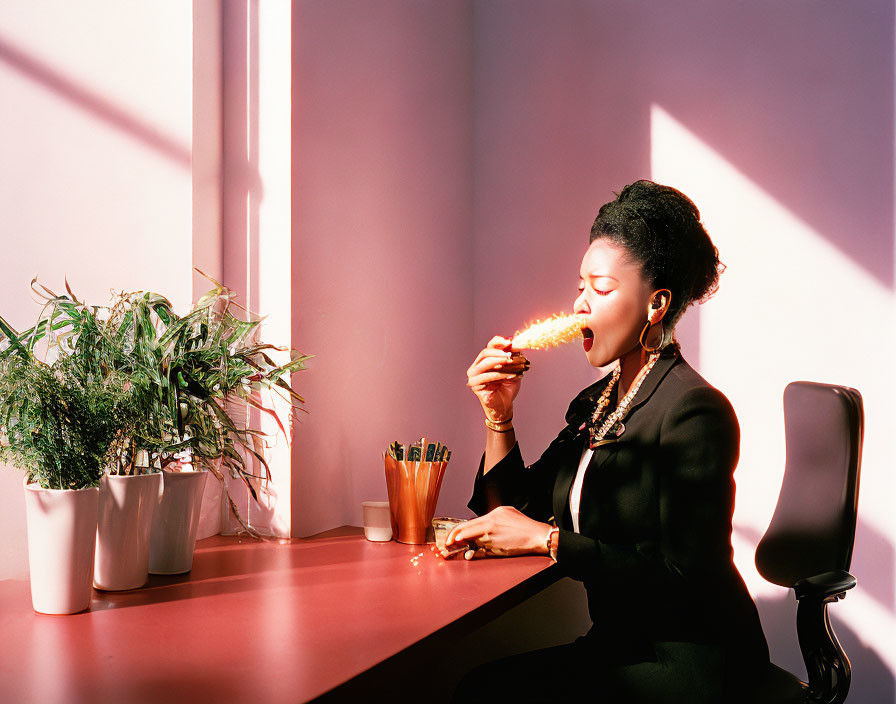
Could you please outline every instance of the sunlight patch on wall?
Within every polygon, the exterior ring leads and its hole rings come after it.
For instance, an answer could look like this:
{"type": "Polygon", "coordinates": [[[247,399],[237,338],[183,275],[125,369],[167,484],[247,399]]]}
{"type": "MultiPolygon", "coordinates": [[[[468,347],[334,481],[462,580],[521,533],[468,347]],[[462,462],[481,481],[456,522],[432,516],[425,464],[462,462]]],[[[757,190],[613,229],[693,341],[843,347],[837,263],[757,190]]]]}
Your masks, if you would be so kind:
{"type": "MultiPolygon", "coordinates": [[[[891,442],[896,416],[892,401],[896,388],[896,375],[889,372],[888,352],[893,349],[896,296],[716,152],[656,104],[651,109],[651,175],[656,181],[677,187],[693,199],[726,267],[717,296],[699,309],[700,374],[726,394],[737,412],[742,432],[741,457],[737,473],[738,492],[735,519],[735,559],[753,595],[781,597],[781,590],[766,584],[753,565],[754,548],[771,518],[784,470],[785,456],[782,393],[788,382],[801,379],[856,387],[863,395],[866,417],[859,519],[885,537],[896,534],[892,500],[894,486],[891,442]]],[[[857,629],[894,668],[896,660],[891,634],[896,624],[893,605],[874,600],[862,588],[862,574],[857,574],[860,586],[849,595],[839,615],[862,626],[857,629]]],[[[893,539],[889,538],[890,559],[881,560],[879,569],[893,571],[893,539]]],[[[855,232],[855,247],[862,247],[862,232],[855,232]]],[[[880,576],[892,583],[893,574],[880,576]]]]}
{"type": "MultiPolygon", "coordinates": [[[[258,114],[249,111],[247,124],[257,120],[258,150],[257,158],[259,181],[263,186],[255,195],[258,199],[257,265],[249,267],[250,275],[257,278],[250,286],[252,309],[267,316],[262,328],[262,339],[287,347],[291,338],[291,91],[291,7],[289,3],[271,4],[258,3],[258,71],[249,71],[250,77],[258,76],[258,114]]],[[[286,536],[290,534],[290,510],[291,456],[287,442],[274,420],[266,414],[262,414],[262,428],[270,437],[271,446],[266,454],[272,473],[271,495],[264,509],[250,508],[253,523],[268,529],[273,535],[286,536]]],[[[269,399],[285,421],[289,414],[289,404],[275,394],[269,399]]],[[[271,353],[279,363],[289,360],[288,353],[271,353]]]]}

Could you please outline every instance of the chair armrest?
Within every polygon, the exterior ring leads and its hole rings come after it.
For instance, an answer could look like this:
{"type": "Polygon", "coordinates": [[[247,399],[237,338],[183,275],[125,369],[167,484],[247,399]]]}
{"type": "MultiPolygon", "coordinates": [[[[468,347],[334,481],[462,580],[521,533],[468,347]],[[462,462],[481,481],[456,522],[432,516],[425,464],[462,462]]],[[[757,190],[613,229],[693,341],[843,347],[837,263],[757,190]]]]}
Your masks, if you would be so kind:
{"type": "Polygon", "coordinates": [[[803,579],[797,582],[793,586],[797,600],[807,597],[822,598],[828,598],[842,593],[856,586],[857,580],[853,575],[846,571],[838,570],[817,575],[803,579]]]}

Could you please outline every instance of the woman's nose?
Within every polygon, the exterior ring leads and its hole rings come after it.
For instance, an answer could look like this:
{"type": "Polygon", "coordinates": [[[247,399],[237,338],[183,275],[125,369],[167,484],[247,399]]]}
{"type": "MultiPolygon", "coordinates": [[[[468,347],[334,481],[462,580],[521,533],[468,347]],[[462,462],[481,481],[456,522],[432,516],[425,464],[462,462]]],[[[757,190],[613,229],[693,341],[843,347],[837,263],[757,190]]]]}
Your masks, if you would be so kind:
{"type": "Polygon", "coordinates": [[[573,313],[577,314],[582,313],[588,314],[589,312],[584,292],[581,292],[574,301],[573,308],[573,313]]]}

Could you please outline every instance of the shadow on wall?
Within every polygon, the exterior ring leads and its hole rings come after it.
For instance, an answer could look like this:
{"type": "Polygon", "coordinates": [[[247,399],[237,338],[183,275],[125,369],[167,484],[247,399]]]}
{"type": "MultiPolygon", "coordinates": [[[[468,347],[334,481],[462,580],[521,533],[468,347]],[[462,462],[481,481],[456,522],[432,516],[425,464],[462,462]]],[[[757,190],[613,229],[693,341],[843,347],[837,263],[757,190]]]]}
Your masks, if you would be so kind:
{"type": "Polygon", "coordinates": [[[857,578],[860,588],[891,613],[896,612],[896,585],[893,578],[896,573],[896,551],[888,538],[872,526],[860,518],[857,524],[854,551],[850,570],[857,578]]]}
{"type": "MultiPolygon", "coordinates": [[[[896,680],[885,663],[874,650],[864,644],[859,635],[836,616],[837,604],[831,604],[828,611],[835,631],[852,666],[852,679],[848,701],[862,704],[876,702],[893,702],[896,697],[896,680]]],[[[792,598],[778,599],[757,599],[757,604],[775,664],[789,671],[805,681],[806,671],[796,635],[796,600],[792,598]]]]}
{"type": "MultiPolygon", "coordinates": [[[[859,516],[856,528],[854,550],[849,571],[856,576],[860,588],[889,612],[896,612],[896,584],[893,579],[896,572],[896,551],[886,536],[859,516]]],[[[764,535],[749,526],[738,526],[736,530],[753,544],[757,546],[764,535]]]]}
{"type": "Polygon", "coordinates": [[[640,91],[653,102],[672,112],[704,141],[888,288],[894,286],[893,199],[893,151],[879,146],[893,144],[894,8],[889,0],[865,0],[847,5],[765,0],[749,3],[709,3],[693,1],[657,5],[635,22],[638,47],[651,47],[634,60],[648,82],[640,91]]]}
{"type": "Polygon", "coordinates": [[[119,106],[112,101],[71,79],[57,68],[42,62],[33,56],[17,47],[7,39],[0,37],[0,63],[14,70],[73,105],[90,114],[134,140],[138,141],[186,169],[191,168],[191,153],[189,145],[182,144],[147,122],[141,117],[119,106]]]}

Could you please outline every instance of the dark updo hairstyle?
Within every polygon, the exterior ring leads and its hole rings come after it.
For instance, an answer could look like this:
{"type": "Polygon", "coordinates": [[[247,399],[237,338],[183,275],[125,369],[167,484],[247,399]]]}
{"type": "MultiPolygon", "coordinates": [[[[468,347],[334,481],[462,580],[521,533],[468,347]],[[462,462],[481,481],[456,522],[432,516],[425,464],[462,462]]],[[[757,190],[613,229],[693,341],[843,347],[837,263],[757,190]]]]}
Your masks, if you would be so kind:
{"type": "Polygon", "coordinates": [[[640,263],[644,276],[655,289],[667,289],[671,291],[671,305],[663,320],[667,330],[671,330],[689,305],[696,301],[703,302],[716,292],[719,275],[724,269],[718,258],[718,253],[701,222],[698,209],[690,199],[678,190],[644,179],[624,187],[614,200],[603,205],[591,229],[590,242],[605,238],[623,247],[633,259],[640,263]]]}

